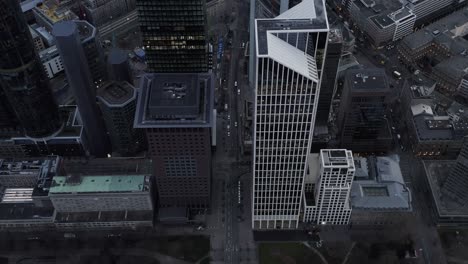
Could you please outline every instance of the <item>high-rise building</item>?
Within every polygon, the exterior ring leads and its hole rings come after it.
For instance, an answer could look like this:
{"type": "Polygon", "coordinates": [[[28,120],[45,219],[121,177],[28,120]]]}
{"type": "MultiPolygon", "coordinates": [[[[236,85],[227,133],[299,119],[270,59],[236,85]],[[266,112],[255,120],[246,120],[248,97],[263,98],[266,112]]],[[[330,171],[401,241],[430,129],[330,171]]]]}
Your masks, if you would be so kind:
{"type": "Polygon", "coordinates": [[[330,134],[328,128],[328,124],[331,106],[336,80],[338,67],[342,53],[343,44],[343,40],[340,29],[335,28],[330,30],[328,37],[329,38],[328,42],[322,79],[321,80],[319,100],[318,102],[316,120],[314,130],[314,136],[312,144],[312,151],[318,153],[322,149],[326,148],[330,139],[330,134]]]}
{"type": "Polygon", "coordinates": [[[468,200],[468,181],[467,177],[468,165],[468,138],[465,138],[464,144],[461,150],[454,167],[452,168],[450,173],[442,185],[441,191],[446,195],[460,204],[465,204],[468,200]]]}
{"type": "Polygon", "coordinates": [[[355,167],[352,152],[344,149],[322,149],[319,156],[316,154],[311,154],[310,161],[308,167],[310,177],[306,180],[304,196],[304,222],[312,222],[318,224],[343,225],[348,224],[351,215],[350,198],[350,193],[355,171],[355,167]]]}
{"type": "Polygon", "coordinates": [[[104,121],[108,132],[112,148],[112,151],[124,156],[129,155],[133,155],[142,150],[145,142],[143,130],[133,128],[135,114],[137,93],[136,88],[127,82],[107,82],[100,87],[97,92],[97,96],[99,100],[99,106],[102,112],[104,121]]]}
{"type": "Polygon", "coordinates": [[[137,7],[141,32],[146,55],[146,60],[149,72],[184,73],[190,72],[195,73],[208,71],[208,53],[207,46],[205,0],[160,0],[156,1],[150,0],[137,0],[137,7]]]}
{"type": "Polygon", "coordinates": [[[135,127],[145,130],[147,137],[149,154],[153,161],[160,207],[173,207],[193,209],[209,208],[210,196],[211,162],[211,128],[213,124],[213,82],[211,74],[199,74],[187,73],[185,74],[149,74],[142,76],[140,83],[140,91],[135,118],[135,127]]]}
{"type": "Polygon", "coordinates": [[[3,44],[0,47],[0,86],[4,93],[19,123],[27,136],[35,138],[49,136],[59,130],[61,126],[58,113],[57,108],[48,85],[47,77],[44,75],[41,64],[36,53],[29,29],[23,15],[18,1],[12,0],[8,0],[0,2],[0,38],[3,44]]]}
{"type": "Polygon", "coordinates": [[[117,81],[125,81],[129,83],[133,83],[133,79],[128,59],[128,54],[124,50],[113,48],[109,51],[107,64],[108,69],[108,76],[110,80],[117,81]]]}
{"type": "Polygon", "coordinates": [[[89,149],[92,155],[99,156],[104,156],[108,154],[107,137],[102,119],[101,118],[98,107],[96,103],[96,96],[95,87],[92,82],[91,75],[87,64],[87,60],[80,39],[80,32],[88,29],[88,23],[84,21],[62,21],[54,25],[53,29],[53,33],[56,39],[57,47],[61,56],[69,84],[72,90],[81,116],[88,141],[89,149]]]}
{"type": "Polygon", "coordinates": [[[387,101],[391,91],[390,90],[385,71],[382,69],[370,69],[348,70],[345,79],[341,102],[338,117],[338,123],[341,135],[341,146],[356,152],[383,152],[387,151],[392,147],[393,139],[388,121],[385,117],[387,101]]]}
{"type": "Polygon", "coordinates": [[[255,25],[256,62],[254,120],[253,195],[252,225],[254,229],[267,229],[278,228],[282,229],[297,228],[299,223],[303,193],[304,178],[306,171],[307,158],[311,145],[320,88],[320,81],[328,37],[328,25],[324,2],[320,0],[306,0],[273,19],[257,19],[255,25]]]}

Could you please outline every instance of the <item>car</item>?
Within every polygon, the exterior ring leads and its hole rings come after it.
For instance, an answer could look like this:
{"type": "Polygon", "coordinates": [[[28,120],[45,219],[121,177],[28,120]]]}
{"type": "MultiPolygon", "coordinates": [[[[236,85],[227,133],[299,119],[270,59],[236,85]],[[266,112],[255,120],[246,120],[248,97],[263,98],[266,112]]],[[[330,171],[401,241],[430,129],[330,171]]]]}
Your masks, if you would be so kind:
{"type": "Polygon", "coordinates": [[[231,117],[230,116],[229,114],[227,117],[227,118],[229,121],[231,117]]]}
{"type": "Polygon", "coordinates": [[[240,89],[237,89],[237,94],[240,95],[240,89]]]}
{"type": "Polygon", "coordinates": [[[401,139],[401,135],[399,134],[397,134],[397,138],[400,139],[401,139]]]}
{"type": "Polygon", "coordinates": [[[236,128],[238,125],[238,123],[236,122],[234,124],[236,128]]]}
{"type": "Polygon", "coordinates": [[[227,129],[229,132],[230,129],[230,125],[227,125],[227,129]]]}
{"type": "Polygon", "coordinates": [[[230,137],[230,132],[229,133],[228,131],[227,136],[230,137]]]}
{"type": "Polygon", "coordinates": [[[238,85],[237,81],[235,81],[234,84],[235,87],[239,86],[238,85]]]}

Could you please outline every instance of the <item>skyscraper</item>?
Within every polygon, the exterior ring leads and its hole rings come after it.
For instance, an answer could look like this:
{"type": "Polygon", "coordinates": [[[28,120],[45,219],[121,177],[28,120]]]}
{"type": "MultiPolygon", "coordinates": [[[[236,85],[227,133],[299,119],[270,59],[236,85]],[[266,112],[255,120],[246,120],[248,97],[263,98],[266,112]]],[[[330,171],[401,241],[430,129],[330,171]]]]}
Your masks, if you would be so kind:
{"type": "Polygon", "coordinates": [[[308,152],[311,146],[320,86],[320,81],[328,37],[328,25],[323,0],[305,0],[273,19],[257,19],[255,25],[256,43],[255,110],[254,133],[253,182],[253,196],[252,225],[254,229],[297,228],[299,222],[308,152]]]}
{"type": "Polygon", "coordinates": [[[465,205],[468,201],[468,180],[467,176],[468,166],[468,138],[465,138],[464,143],[456,162],[455,166],[451,170],[442,185],[442,193],[446,195],[460,204],[465,205]]]}
{"type": "MultiPolygon", "coordinates": [[[[56,39],[56,44],[62,59],[68,81],[73,92],[83,123],[84,128],[88,141],[88,146],[92,155],[99,156],[105,156],[108,152],[108,141],[103,122],[98,108],[96,102],[96,96],[95,87],[93,84],[84,51],[81,43],[79,31],[82,32],[88,30],[90,25],[85,21],[63,21],[53,25],[53,34],[56,39]]],[[[87,33],[92,35],[92,32],[87,33]]]]}
{"type": "MultiPolygon", "coordinates": [[[[309,170],[317,173],[311,173],[313,179],[311,183],[306,183],[305,201],[304,210],[304,221],[319,224],[342,225],[348,224],[352,210],[349,201],[351,188],[355,171],[355,167],[352,152],[344,149],[321,149],[319,158],[314,162],[309,163],[309,170]]],[[[318,154],[310,154],[313,156],[318,154]]]]}
{"type": "Polygon", "coordinates": [[[190,72],[195,73],[208,71],[208,57],[206,35],[206,23],[205,0],[160,0],[156,1],[150,0],[137,0],[137,7],[140,26],[143,38],[143,43],[146,54],[146,60],[149,72],[184,73],[190,72]]]}
{"type": "Polygon", "coordinates": [[[137,90],[132,85],[125,81],[119,82],[105,82],[97,91],[97,96],[99,100],[99,104],[109,136],[112,148],[112,152],[116,152],[121,155],[134,155],[142,150],[145,142],[144,137],[144,131],[133,128],[136,106],[137,90]]]}
{"type": "Polygon", "coordinates": [[[59,130],[61,126],[58,113],[57,107],[48,86],[47,78],[43,72],[42,66],[35,51],[29,29],[22,12],[18,1],[14,0],[0,1],[0,38],[3,42],[0,46],[0,85],[19,123],[27,136],[35,138],[48,136],[59,130]]]}
{"type": "Polygon", "coordinates": [[[393,140],[390,130],[390,126],[385,116],[387,99],[391,92],[389,86],[386,75],[385,70],[376,68],[375,69],[355,70],[348,70],[346,74],[338,118],[338,124],[340,128],[342,147],[352,150],[354,152],[385,152],[391,148],[393,140]]]}
{"type": "Polygon", "coordinates": [[[213,124],[213,82],[211,74],[186,74],[147,74],[142,77],[140,83],[139,96],[135,118],[135,127],[146,130],[148,145],[148,151],[154,165],[154,173],[158,189],[159,207],[172,207],[194,209],[201,209],[209,207],[210,202],[211,174],[211,128],[213,124]]]}
{"type": "Polygon", "coordinates": [[[322,149],[327,148],[328,143],[330,138],[330,134],[328,130],[328,123],[332,99],[334,91],[338,66],[342,52],[343,40],[340,29],[331,29],[328,38],[327,51],[325,57],[325,61],[322,80],[320,87],[320,93],[317,110],[316,120],[314,130],[314,137],[312,145],[312,152],[318,153],[322,149]]]}

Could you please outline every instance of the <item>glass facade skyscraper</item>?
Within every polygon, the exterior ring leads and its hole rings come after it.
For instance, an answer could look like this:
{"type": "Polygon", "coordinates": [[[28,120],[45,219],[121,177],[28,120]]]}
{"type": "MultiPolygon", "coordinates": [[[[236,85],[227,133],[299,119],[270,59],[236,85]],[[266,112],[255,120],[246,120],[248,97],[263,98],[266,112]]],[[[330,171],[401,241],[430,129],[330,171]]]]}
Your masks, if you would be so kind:
{"type": "Polygon", "coordinates": [[[59,118],[57,107],[54,101],[49,87],[47,78],[43,72],[42,66],[35,51],[29,29],[22,12],[18,1],[14,0],[5,0],[0,2],[0,85],[19,123],[24,130],[25,135],[35,138],[49,136],[58,130],[61,124],[59,118]]]}
{"type": "Polygon", "coordinates": [[[137,7],[141,32],[143,37],[143,43],[146,54],[146,60],[149,72],[166,73],[187,73],[191,72],[195,73],[208,71],[208,63],[206,33],[206,23],[205,0],[137,0],[137,7]]]}

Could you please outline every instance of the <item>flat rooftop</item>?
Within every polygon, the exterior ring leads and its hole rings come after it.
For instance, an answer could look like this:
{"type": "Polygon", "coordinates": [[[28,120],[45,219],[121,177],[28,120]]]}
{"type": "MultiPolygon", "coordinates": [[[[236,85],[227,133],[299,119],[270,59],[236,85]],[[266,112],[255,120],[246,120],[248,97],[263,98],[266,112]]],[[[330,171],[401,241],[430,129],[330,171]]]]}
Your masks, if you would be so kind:
{"type": "Polygon", "coordinates": [[[147,74],[143,76],[140,81],[140,92],[135,117],[134,127],[138,128],[159,128],[182,127],[210,127],[212,122],[213,96],[213,82],[211,74],[177,73],[172,74],[147,74]]]}
{"type": "Polygon", "coordinates": [[[95,193],[118,192],[140,192],[145,191],[144,187],[146,186],[146,176],[142,175],[130,175],[126,176],[56,176],[54,177],[48,194],[60,194],[83,193],[95,193]]]}
{"type": "Polygon", "coordinates": [[[75,20],[71,21],[61,21],[54,24],[52,32],[53,36],[65,37],[70,36],[77,30],[80,37],[81,42],[85,42],[95,37],[96,33],[96,28],[88,22],[84,20],[75,20]]]}
{"type": "Polygon", "coordinates": [[[346,76],[346,80],[347,86],[351,88],[353,92],[388,92],[390,91],[385,70],[375,68],[377,69],[364,69],[348,70],[346,76]]]}
{"type": "Polygon", "coordinates": [[[102,85],[97,91],[97,97],[104,103],[109,107],[121,107],[126,105],[136,99],[137,92],[135,88],[129,83],[125,81],[121,82],[115,82],[107,82],[102,85]]]}
{"type": "Polygon", "coordinates": [[[350,197],[351,197],[351,204],[353,208],[365,210],[394,211],[392,210],[411,210],[411,194],[403,179],[399,163],[399,156],[395,155],[388,156],[360,158],[361,162],[365,160],[365,166],[360,169],[367,170],[368,177],[356,177],[352,185],[350,197]]]}
{"type": "Polygon", "coordinates": [[[419,139],[423,141],[430,140],[450,140],[454,139],[453,128],[451,122],[447,120],[435,120],[433,116],[425,114],[420,114],[422,115],[414,116],[413,120],[419,139]]]}
{"type": "Polygon", "coordinates": [[[354,169],[354,163],[352,153],[350,150],[340,149],[322,149],[320,152],[320,156],[323,168],[324,167],[335,167],[350,168],[354,169]]]}

